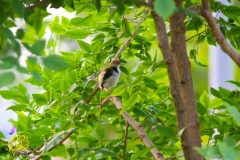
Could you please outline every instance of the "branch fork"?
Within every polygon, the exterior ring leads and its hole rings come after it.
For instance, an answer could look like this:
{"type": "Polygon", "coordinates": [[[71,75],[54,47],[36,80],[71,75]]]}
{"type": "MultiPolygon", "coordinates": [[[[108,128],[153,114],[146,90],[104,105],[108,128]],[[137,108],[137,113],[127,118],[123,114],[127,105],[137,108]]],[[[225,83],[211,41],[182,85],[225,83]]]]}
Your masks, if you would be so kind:
{"type": "MultiPolygon", "coordinates": [[[[126,122],[127,123],[134,128],[142,142],[144,143],[147,148],[151,148],[151,152],[153,156],[154,156],[156,160],[164,160],[163,156],[154,145],[153,143],[149,138],[146,133],[143,127],[133,118],[131,116],[127,111],[122,111],[124,112],[120,112],[121,116],[123,117],[126,122]]],[[[121,110],[122,108],[122,103],[120,99],[116,97],[112,96],[110,96],[102,101],[101,104],[102,105],[109,102],[112,102],[118,110],[121,110]]]]}

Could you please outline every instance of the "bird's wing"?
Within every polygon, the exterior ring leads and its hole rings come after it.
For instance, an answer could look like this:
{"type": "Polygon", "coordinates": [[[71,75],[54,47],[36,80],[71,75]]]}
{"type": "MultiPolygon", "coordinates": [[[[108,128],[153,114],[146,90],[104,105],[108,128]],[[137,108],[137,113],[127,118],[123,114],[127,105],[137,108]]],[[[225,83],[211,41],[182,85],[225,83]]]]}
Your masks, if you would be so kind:
{"type": "Polygon", "coordinates": [[[102,85],[104,82],[104,75],[106,74],[106,70],[103,70],[99,75],[98,80],[98,84],[100,89],[102,89],[102,85]]]}

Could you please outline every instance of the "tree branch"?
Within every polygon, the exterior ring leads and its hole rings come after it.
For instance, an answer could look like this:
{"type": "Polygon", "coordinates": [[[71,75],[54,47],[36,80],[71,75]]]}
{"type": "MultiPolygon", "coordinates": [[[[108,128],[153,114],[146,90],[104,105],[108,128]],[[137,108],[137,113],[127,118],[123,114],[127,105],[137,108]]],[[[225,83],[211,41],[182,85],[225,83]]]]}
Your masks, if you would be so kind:
{"type": "Polygon", "coordinates": [[[200,11],[201,15],[205,18],[208,24],[208,25],[212,32],[217,42],[220,46],[223,51],[229,56],[230,56],[233,61],[240,67],[240,54],[238,54],[236,50],[226,41],[224,36],[217,24],[217,22],[212,15],[209,2],[207,1],[209,0],[202,0],[202,6],[200,11]]]}
{"type": "MultiPolygon", "coordinates": [[[[154,145],[152,141],[149,138],[144,130],[144,129],[136,120],[132,118],[128,112],[124,111],[122,112],[120,112],[122,117],[123,117],[126,122],[127,123],[133,127],[139,136],[139,137],[145,145],[147,148],[151,148],[151,152],[153,156],[154,156],[156,160],[164,160],[164,158],[163,156],[154,145]]],[[[121,110],[122,108],[122,103],[120,99],[112,96],[113,97],[109,97],[103,100],[101,104],[102,105],[108,102],[112,102],[118,110],[121,110]]]]}
{"type": "MultiPolygon", "coordinates": [[[[112,61],[118,59],[119,59],[119,58],[122,53],[127,47],[131,41],[136,35],[140,27],[140,26],[146,18],[148,16],[149,10],[145,10],[142,17],[138,23],[137,23],[135,28],[131,36],[125,40],[123,44],[118,51],[112,60],[112,61]]],[[[96,85],[90,96],[85,100],[85,103],[89,103],[91,101],[98,91],[99,90],[99,86],[97,85],[96,85]]]]}
{"type": "Polygon", "coordinates": [[[29,153],[29,158],[32,160],[39,160],[46,152],[50,151],[55,148],[61,144],[68,138],[76,131],[76,128],[71,128],[73,129],[70,129],[66,131],[61,132],[55,135],[48,141],[37,150],[36,152],[40,154],[29,153]]]}
{"type": "Polygon", "coordinates": [[[201,0],[202,2],[202,7],[208,10],[210,10],[210,5],[209,0],[201,0]]]}

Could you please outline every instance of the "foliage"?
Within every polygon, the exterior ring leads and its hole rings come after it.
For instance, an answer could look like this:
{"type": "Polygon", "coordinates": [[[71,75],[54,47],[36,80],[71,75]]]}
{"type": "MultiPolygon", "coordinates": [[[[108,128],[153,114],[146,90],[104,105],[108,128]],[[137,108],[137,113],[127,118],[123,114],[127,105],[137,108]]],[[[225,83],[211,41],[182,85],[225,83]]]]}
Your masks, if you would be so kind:
{"type": "MultiPolygon", "coordinates": [[[[44,1],[40,3],[36,0],[0,0],[1,4],[0,9],[0,69],[4,72],[0,73],[0,88],[10,84],[10,88],[1,89],[0,96],[15,103],[7,109],[14,111],[18,117],[18,121],[10,120],[17,129],[17,133],[28,137],[29,145],[38,148],[47,141],[50,148],[53,143],[49,143],[53,138],[60,142],[62,134],[76,127],[76,129],[67,142],[44,154],[43,159],[48,159],[52,156],[58,156],[70,159],[118,159],[124,156],[124,143],[125,123],[120,114],[111,104],[107,104],[98,109],[99,99],[109,96],[109,93],[103,92],[96,95],[89,105],[83,102],[89,96],[95,85],[96,76],[106,63],[110,62],[123,43],[131,34],[146,8],[136,1],[125,0],[121,1],[116,0],[104,1],[97,0],[93,1],[66,0],[54,1],[44,1]],[[46,6],[50,3],[52,8],[64,7],[67,11],[76,13],[72,19],[64,16],[51,16],[46,6]],[[15,80],[17,74],[22,74],[29,77],[17,85],[11,85],[15,80]],[[32,93],[26,88],[26,84],[38,87],[39,93],[32,93]],[[32,53],[26,58],[25,66],[20,63],[20,59],[25,57],[24,52],[32,53]],[[61,47],[65,43],[70,47],[66,49],[61,47]],[[24,23],[20,28],[19,22],[24,23]]],[[[129,112],[145,129],[148,135],[164,156],[173,158],[182,157],[182,151],[177,129],[176,118],[171,96],[169,94],[169,85],[166,68],[157,45],[154,24],[149,16],[142,25],[138,32],[121,57],[124,64],[121,68],[123,72],[118,86],[112,90],[112,95],[121,97],[123,104],[123,109],[129,112]]],[[[230,91],[223,88],[211,89],[211,93],[217,98],[211,99],[205,91],[201,96],[198,105],[198,110],[204,147],[197,149],[200,153],[208,158],[220,157],[224,159],[230,159],[239,155],[239,126],[240,122],[239,103],[239,90],[230,91]]],[[[200,44],[207,43],[211,45],[216,45],[213,36],[205,26],[206,22],[199,16],[190,12],[187,7],[198,4],[199,0],[187,0],[182,8],[176,8],[172,0],[167,2],[160,0],[154,3],[156,12],[166,20],[175,12],[186,12],[185,28],[189,36],[186,41],[190,43],[195,40],[189,52],[190,58],[202,67],[207,66],[198,60],[200,44]]],[[[218,23],[225,36],[235,48],[240,49],[239,14],[240,9],[236,6],[226,6],[218,2],[211,2],[213,11],[223,13],[227,18],[219,18],[218,23]]],[[[149,149],[145,147],[132,128],[129,128],[127,148],[127,159],[154,159],[150,155],[149,149]]],[[[231,81],[231,82],[239,87],[239,82],[231,81]]],[[[5,157],[10,155],[0,155],[5,157]]]]}
{"type": "Polygon", "coordinates": [[[209,95],[205,93],[200,97],[200,101],[198,105],[200,110],[199,109],[202,131],[202,136],[205,137],[205,147],[197,149],[201,154],[210,159],[217,158],[226,159],[239,159],[240,154],[239,141],[239,134],[240,117],[239,104],[240,100],[239,95],[240,91],[239,88],[240,87],[239,82],[235,81],[229,81],[239,87],[238,89],[234,90],[229,90],[220,87],[218,90],[211,88],[211,93],[216,97],[210,101],[209,95]]]}

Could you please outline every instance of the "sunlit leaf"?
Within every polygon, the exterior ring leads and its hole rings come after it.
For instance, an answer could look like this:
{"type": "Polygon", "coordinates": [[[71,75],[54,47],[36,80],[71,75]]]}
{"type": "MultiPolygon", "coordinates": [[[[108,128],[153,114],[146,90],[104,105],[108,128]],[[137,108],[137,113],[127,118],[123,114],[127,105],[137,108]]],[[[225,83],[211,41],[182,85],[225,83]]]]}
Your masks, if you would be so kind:
{"type": "Polygon", "coordinates": [[[228,111],[237,123],[238,125],[239,127],[240,125],[240,113],[237,108],[234,107],[227,104],[226,103],[226,107],[228,111]]]}
{"type": "Polygon", "coordinates": [[[69,65],[62,57],[55,55],[51,55],[47,57],[45,57],[43,58],[43,62],[45,66],[52,70],[59,71],[67,69],[69,66],[69,65]]]}
{"type": "Polygon", "coordinates": [[[3,87],[13,83],[15,80],[15,75],[11,72],[7,72],[3,73],[0,73],[0,87],[3,87]]]}
{"type": "Polygon", "coordinates": [[[154,3],[154,9],[158,15],[162,17],[162,18],[166,20],[167,18],[173,14],[176,7],[175,8],[175,4],[173,0],[155,0],[154,3]]]}
{"type": "Polygon", "coordinates": [[[123,103],[123,108],[126,109],[131,109],[141,98],[139,94],[135,92],[136,93],[132,93],[127,101],[123,103]]]}

